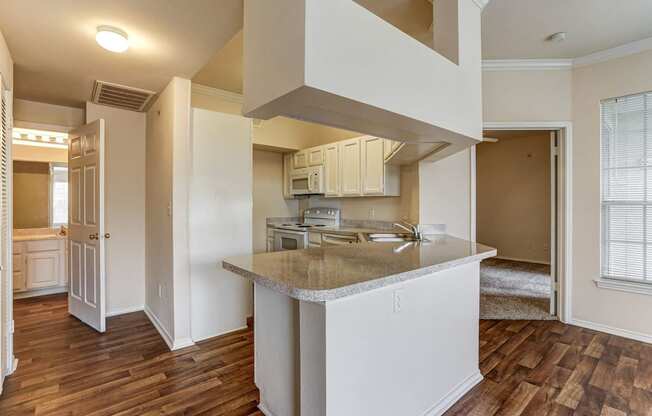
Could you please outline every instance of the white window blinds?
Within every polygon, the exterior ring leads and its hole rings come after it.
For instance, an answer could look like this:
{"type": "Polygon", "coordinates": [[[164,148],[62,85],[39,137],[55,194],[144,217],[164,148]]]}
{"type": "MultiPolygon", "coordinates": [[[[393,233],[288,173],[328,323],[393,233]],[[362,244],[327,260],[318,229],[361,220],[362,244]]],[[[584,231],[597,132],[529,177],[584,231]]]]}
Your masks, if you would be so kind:
{"type": "Polygon", "coordinates": [[[652,283],[652,92],[648,92],[614,99],[604,100],[601,104],[601,214],[602,218],[601,265],[601,277],[652,283]]]}

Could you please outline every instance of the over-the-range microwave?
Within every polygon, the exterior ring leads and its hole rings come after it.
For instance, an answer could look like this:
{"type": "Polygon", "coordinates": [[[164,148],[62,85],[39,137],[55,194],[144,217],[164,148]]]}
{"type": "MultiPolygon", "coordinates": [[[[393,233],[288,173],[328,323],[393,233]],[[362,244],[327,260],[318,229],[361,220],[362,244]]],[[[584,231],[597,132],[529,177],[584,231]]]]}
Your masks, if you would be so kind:
{"type": "Polygon", "coordinates": [[[290,193],[294,195],[324,194],[323,173],[323,167],[319,166],[317,167],[311,167],[294,170],[290,176],[290,193]]]}

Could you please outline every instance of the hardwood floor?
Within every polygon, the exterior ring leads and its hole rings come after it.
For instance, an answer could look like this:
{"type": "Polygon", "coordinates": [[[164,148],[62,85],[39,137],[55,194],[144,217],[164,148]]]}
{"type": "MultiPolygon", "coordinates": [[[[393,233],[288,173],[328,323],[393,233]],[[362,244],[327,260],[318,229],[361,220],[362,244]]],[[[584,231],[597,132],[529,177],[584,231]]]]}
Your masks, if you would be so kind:
{"type": "Polygon", "coordinates": [[[444,415],[461,415],[491,416],[496,415],[551,415],[652,416],[652,345],[646,344],[553,321],[480,321],[480,349],[481,371],[486,378],[444,415]]]}
{"type": "Polygon", "coordinates": [[[42,297],[15,301],[15,354],[19,360],[18,370],[5,380],[4,391],[0,399],[0,415],[155,415],[166,414],[203,415],[263,415],[257,409],[258,392],[253,382],[253,334],[251,330],[245,330],[199,343],[195,346],[171,353],[146,316],[141,312],[109,318],[107,332],[100,335],[67,314],[67,297],[60,295],[42,297]]]}
{"type": "MultiPolygon", "coordinates": [[[[107,333],[100,335],[68,315],[66,297],[59,295],[16,301],[15,306],[15,350],[20,362],[17,372],[6,380],[3,394],[0,398],[0,415],[200,415],[263,415],[257,409],[258,392],[253,382],[253,332],[246,330],[212,339],[180,351],[170,352],[143,312],[109,318],[107,333]]],[[[459,401],[446,415],[508,416],[541,415],[652,416],[652,345],[645,344],[551,321],[481,321],[480,346],[481,369],[486,379],[459,401]]]]}

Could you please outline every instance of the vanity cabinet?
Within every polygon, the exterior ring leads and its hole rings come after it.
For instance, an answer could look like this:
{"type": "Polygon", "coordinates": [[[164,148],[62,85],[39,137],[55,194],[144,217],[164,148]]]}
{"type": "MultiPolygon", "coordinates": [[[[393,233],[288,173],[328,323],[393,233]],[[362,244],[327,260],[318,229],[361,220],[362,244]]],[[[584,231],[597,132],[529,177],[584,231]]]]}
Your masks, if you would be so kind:
{"type": "Polygon", "coordinates": [[[35,240],[17,241],[13,243],[13,292],[25,292],[56,288],[66,288],[68,283],[66,262],[67,256],[66,239],[41,239],[35,240]]]}

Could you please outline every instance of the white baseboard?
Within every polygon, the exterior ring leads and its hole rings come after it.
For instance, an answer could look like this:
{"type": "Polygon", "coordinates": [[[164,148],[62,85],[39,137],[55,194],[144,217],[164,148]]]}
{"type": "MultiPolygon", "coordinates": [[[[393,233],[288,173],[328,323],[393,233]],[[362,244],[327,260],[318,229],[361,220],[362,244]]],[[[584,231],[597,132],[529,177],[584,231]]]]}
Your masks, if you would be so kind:
{"type": "Polygon", "coordinates": [[[243,330],[248,328],[248,327],[245,323],[245,326],[226,331],[219,333],[209,335],[194,337],[193,335],[192,339],[194,342],[198,342],[230,334],[238,331],[243,330]]]}
{"type": "Polygon", "coordinates": [[[54,294],[67,293],[69,288],[67,287],[58,287],[43,289],[31,290],[23,292],[16,292],[12,295],[14,299],[22,299],[34,297],[50,295],[54,294]]]}
{"type": "Polygon", "coordinates": [[[509,257],[501,256],[496,256],[492,258],[498,259],[512,261],[522,262],[529,263],[546,265],[550,265],[550,262],[541,261],[537,260],[526,259],[509,257]]]}
{"type": "Polygon", "coordinates": [[[479,370],[461,382],[456,386],[444,397],[425,412],[424,412],[423,416],[441,416],[468,392],[479,383],[483,380],[483,376],[479,370]]]}
{"type": "Polygon", "coordinates": [[[652,344],[652,335],[623,329],[601,324],[583,320],[576,319],[572,319],[569,324],[597,331],[604,332],[609,334],[618,336],[646,343],[652,344]]]}
{"type": "Polygon", "coordinates": [[[260,411],[262,413],[266,416],[277,416],[273,413],[268,409],[266,407],[263,403],[261,397],[261,400],[257,407],[260,411]]]}
{"type": "Polygon", "coordinates": [[[167,331],[156,315],[146,305],[143,310],[168,346],[168,348],[172,351],[187,347],[194,345],[193,340],[189,338],[185,338],[177,340],[174,340],[167,331]]]}
{"type": "Polygon", "coordinates": [[[142,311],[144,310],[144,306],[142,304],[141,306],[137,306],[133,307],[120,309],[109,312],[106,313],[106,317],[110,317],[122,315],[130,313],[142,311]]]}
{"type": "MultiPolygon", "coordinates": [[[[444,397],[425,412],[424,412],[422,416],[441,416],[460,399],[474,387],[483,380],[483,376],[479,370],[461,382],[456,386],[444,397]]],[[[261,396],[258,408],[265,416],[276,416],[265,405],[261,396]]]]}

